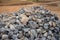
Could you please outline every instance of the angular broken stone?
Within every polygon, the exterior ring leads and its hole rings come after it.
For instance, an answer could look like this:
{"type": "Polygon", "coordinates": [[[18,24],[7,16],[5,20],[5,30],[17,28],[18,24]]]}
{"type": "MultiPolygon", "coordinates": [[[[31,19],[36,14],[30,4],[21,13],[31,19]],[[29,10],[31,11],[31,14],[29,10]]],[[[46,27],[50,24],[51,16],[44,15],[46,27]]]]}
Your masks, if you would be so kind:
{"type": "Polygon", "coordinates": [[[51,36],[47,36],[48,40],[49,39],[53,38],[51,36]]]}
{"type": "Polygon", "coordinates": [[[28,18],[31,14],[30,12],[26,12],[25,14],[28,18]]]}
{"type": "Polygon", "coordinates": [[[2,35],[2,39],[8,39],[8,35],[4,35],[6,34],[2,35]]]}
{"type": "Polygon", "coordinates": [[[18,13],[23,14],[25,12],[24,8],[23,8],[19,10],[18,13]]]}
{"type": "Polygon", "coordinates": [[[28,22],[31,28],[37,28],[38,26],[38,24],[37,23],[33,21],[30,21],[28,22]]]}
{"type": "Polygon", "coordinates": [[[60,40],[60,21],[58,17],[57,16],[57,15],[51,13],[51,11],[43,8],[41,5],[41,7],[39,6],[33,6],[33,7],[26,9],[28,8],[23,8],[16,12],[11,13],[14,15],[10,16],[6,15],[5,13],[0,15],[0,40],[60,40]]]}
{"type": "Polygon", "coordinates": [[[53,23],[53,27],[56,27],[56,23],[54,21],[53,23]]]}
{"type": "Polygon", "coordinates": [[[36,29],[38,34],[40,31],[41,33],[41,29],[36,29]]]}
{"type": "Polygon", "coordinates": [[[34,39],[37,40],[39,40],[39,38],[34,39]]]}
{"type": "Polygon", "coordinates": [[[37,37],[37,34],[35,30],[33,29],[30,30],[31,34],[31,37],[37,37]]]}
{"type": "Polygon", "coordinates": [[[51,21],[49,21],[49,25],[52,26],[53,24],[53,22],[51,21]]]}
{"type": "Polygon", "coordinates": [[[10,23],[10,28],[11,30],[15,30],[15,29],[14,25],[11,25],[10,23]]]}
{"type": "Polygon", "coordinates": [[[5,27],[7,25],[4,23],[0,23],[0,28],[5,27]]]}
{"type": "Polygon", "coordinates": [[[49,28],[49,24],[47,23],[44,24],[44,29],[48,29],[49,28]]]}
{"type": "Polygon", "coordinates": [[[42,37],[41,40],[46,40],[46,37],[42,37]]]}
{"type": "Polygon", "coordinates": [[[22,14],[19,16],[22,18],[21,21],[23,24],[27,24],[26,23],[29,19],[26,15],[22,14]]]}
{"type": "Polygon", "coordinates": [[[24,36],[22,35],[24,34],[20,33],[18,35],[17,33],[17,38],[20,39],[24,36]]]}
{"type": "Polygon", "coordinates": [[[48,33],[46,33],[48,32],[44,33],[44,36],[47,37],[48,33]]]}
{"type": "Polygon", "coordinates": [[[25,33],[26,32],[27,32],[31,29],[29,28],[25,28],[23,29],[25,33]]]}

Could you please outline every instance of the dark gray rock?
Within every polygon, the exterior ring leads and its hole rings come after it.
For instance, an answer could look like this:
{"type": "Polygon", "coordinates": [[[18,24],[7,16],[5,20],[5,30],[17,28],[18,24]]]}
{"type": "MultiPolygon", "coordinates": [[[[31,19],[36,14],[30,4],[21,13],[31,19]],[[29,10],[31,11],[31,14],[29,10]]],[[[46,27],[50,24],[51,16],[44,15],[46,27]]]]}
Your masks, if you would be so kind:
{"type": "Polygon", "coordinates": [[[5,27],[7,25],[4,23],[0,23],[0,28],[5,27]]]}

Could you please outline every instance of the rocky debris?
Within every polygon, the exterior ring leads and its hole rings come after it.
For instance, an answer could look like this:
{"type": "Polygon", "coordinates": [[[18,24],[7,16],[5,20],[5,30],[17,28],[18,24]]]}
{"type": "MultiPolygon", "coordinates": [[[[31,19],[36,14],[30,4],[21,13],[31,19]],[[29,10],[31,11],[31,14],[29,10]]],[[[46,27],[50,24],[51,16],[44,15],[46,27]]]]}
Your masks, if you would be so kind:
{"type": "Polygon", "coordinates": [[[4,34],[2,35],[2,39],[8,39],[8,35],[4,34]]]}
{"type": "Polygon", "coordinates": [[[5,14],[0,14],[0,40],[60,40],[60,21],[58,17],[54,14],[52,14],[50,10],[47,10],[42,7],[42,6],[34,6],[28,9],[24,8],[23,8],[16,12],[13,12],[13,16],[9,16],[5,14]]]}
{"type": "Polygon", "coordinates": [[[26,24],[29,19],[26,15],[22,14],[19,16],[22,18],[21,21],[23,24],[26,24]]]}

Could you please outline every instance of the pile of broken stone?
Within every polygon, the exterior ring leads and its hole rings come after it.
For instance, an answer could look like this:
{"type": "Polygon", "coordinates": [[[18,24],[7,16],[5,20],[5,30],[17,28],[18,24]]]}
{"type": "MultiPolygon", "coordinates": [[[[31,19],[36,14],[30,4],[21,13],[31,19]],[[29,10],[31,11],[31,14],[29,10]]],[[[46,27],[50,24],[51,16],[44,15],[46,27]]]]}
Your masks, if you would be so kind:
{"type": "Polygon", "coordinates": [[[16,12],[13,12],[13,16],[10,16],[10,17],[6,14],[0,14],[0,40],[60,40],[60,21],[58,17],[57,18],[56,14],[52,14],[50,10],[47,10],[40,6],[33,6],[33,7],[26,9],[28,8],[23,8],[16,12]]]}

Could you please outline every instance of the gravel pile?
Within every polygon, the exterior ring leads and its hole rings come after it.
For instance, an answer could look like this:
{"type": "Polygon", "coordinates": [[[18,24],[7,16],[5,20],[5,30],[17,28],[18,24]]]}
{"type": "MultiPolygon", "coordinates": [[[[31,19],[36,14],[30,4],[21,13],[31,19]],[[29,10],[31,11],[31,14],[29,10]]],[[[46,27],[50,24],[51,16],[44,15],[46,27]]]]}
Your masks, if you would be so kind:
{"type": "Polygon", "coordinates": [[[8,15],[4,14],[0,14],[0,40],[60,40],[60,21],[58,17],[54,14],[51,13],[50,10],[47,10],[42,7],[36,6],[34,6],[28,9],[24,8],[23,8],[18,11],[13,13],[13,16],[9,17],[8,15]]]}

